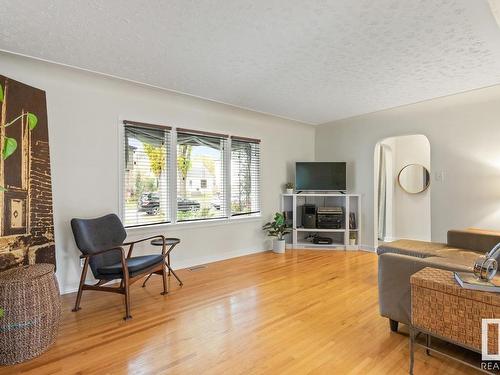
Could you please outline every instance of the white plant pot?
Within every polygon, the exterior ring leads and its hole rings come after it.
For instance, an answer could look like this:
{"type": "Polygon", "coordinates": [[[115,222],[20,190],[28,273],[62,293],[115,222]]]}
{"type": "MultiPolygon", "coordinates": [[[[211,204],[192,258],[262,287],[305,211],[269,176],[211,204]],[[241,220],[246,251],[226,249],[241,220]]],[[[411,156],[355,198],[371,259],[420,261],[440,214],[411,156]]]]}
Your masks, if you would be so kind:
{"type": "Polygon", "coordinates": [[[286,194],[293,194],[294,193],[294,189],[286,189],[286,194]]]}
{"type": "Polygon", "coordinates": [[[286,245],[286,243],[284,239],[282,240],[274,239],[273,242],[273,252],[282,254],[285,253],[286,245]]]}
{"type": "Polygon", "coordinates": [[[356,239],[349,239],[349,244],[352,246],[356,245],[356,239]]]}

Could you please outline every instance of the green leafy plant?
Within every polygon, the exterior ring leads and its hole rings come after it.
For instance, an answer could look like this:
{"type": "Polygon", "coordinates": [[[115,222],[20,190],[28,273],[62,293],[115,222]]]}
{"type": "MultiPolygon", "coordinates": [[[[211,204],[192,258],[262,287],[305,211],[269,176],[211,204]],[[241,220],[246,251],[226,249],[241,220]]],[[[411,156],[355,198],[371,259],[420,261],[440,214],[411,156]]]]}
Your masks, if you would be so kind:
{"type": "Polygon", "coordinates": [[[294,188],[294,184],[291,182],[287,182],[285,185],[285,189],[292,189],[294,188]]]}
{"type": "Polygon", "coordinates": [[[203,155],[200,158],[204,167],[209,173],[211,176],[215,177],[216,175],[216,164],[213,158],[208,156],[203,155]]]}
{"type": "Polygon", "coordinates": [[[266,223],[263,227],[263,230],[266,230],[268,232],[268,236],[277,237],[278,240],[283,240],[285,234],[292,233],[286,225],[285,218],[282,213],[277,212],[274,217],[274,221],[266,223]]]}
{"type": "Polygon", "coordinates": [[[188,173],[192,166],[191,156],[192,150],[192,146],[184,144],[179,146],[177,160],[177,164],[178,172],[181,178],[180,195],[186,197],[187,193],[186,180],[188,173]]]}
{"type": "Polygon", "coordinates": [[[157,147],[147,143],[143,143],[144,149],[149,159],[150,163],[151,169],[156,178],[156,187],[158,187],[160,178],[165,166],[166,155],[165,154],[165,149],[162,147],[157,147]]]}
{"type": "MultiPolygon", "coordinates": [[[[1,140],[3,144],[2,155],[3,160],[5,160],[11,156],[16,151],[18,146],[17,141],[15,138],[8,137],[4,135],[6,131],[3,131],[2,134],[2,140],[1,140]]],[[[36,115],[30,112],[25,112],[27,113],[23,113],[11,121],[3,125],[4,129],[15,124],[19,120],[25,117],[27,121],[27,126],[30,131],[36,128],[38,123],[38,119],[36,115]]],[[[0,83],[0,103],[3,103],[5,99],[3,87],[0,83]]],[[[0,191],[5,191],[6,189],[2,186],[0,186],[0,191]]]]}

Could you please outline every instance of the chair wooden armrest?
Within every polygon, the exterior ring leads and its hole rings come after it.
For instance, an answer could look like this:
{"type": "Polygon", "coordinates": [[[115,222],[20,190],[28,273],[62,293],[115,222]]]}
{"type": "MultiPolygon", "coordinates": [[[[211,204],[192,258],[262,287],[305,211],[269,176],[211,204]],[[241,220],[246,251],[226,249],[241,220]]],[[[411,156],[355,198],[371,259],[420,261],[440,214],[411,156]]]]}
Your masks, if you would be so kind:
{"type": "Polygon", "coordinates": [[[125,246],[130,246],[128,251],[127,258],[130,258],[135,244],[138,243],[158,238],[160,238],[163,240],[162,253],[163,257],[165,257],[166,247],[166,240],[165,236],[161,235],[157,235],[149,237],[133,241],[130,241],[123,244],[125,246]]]}
{"type": "Polygon", "coordinates": [[[161,235],[157,235],[153,236],[137,240],[133,241],[125,242],[123,245],[125,246],[137,243],[142,242],[149,240],[151,240],[157,238],[161,238],[165,240],[165,236],[161,235]]]}

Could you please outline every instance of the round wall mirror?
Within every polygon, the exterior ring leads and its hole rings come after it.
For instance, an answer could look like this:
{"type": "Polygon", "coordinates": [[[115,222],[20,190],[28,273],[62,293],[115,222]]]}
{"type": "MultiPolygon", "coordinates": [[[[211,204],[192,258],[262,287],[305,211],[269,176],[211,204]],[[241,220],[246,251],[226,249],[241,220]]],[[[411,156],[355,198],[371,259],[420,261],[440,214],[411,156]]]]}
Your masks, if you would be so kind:
{"type": "Polygon", "coordinates": [[[429,187],[430,183],[430,174],[428,170],[424,166],[417,164],[409,164],[402,168],[398,176],[398,182],[401,188],[408,193],[412,194],[416,194],[420,193],[424,191],[429,187]]]}

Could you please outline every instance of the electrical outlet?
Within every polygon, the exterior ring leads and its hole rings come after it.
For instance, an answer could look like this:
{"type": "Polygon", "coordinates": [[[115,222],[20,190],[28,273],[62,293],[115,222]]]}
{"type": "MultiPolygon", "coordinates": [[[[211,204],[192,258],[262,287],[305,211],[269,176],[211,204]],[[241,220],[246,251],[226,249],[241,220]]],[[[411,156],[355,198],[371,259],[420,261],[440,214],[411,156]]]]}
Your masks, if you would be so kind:
{"type": "Polygon", "coordinates": [[[440,182],[444,182],[445,176],[445,175],[444,171],[439,171],[435,172],[435,181],[440,182]]]}

